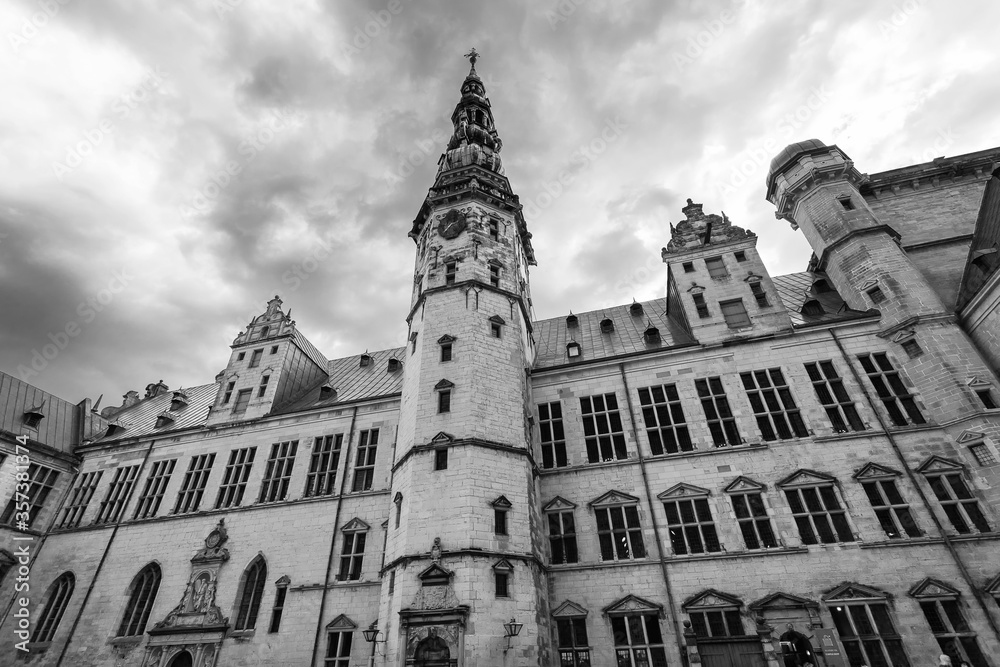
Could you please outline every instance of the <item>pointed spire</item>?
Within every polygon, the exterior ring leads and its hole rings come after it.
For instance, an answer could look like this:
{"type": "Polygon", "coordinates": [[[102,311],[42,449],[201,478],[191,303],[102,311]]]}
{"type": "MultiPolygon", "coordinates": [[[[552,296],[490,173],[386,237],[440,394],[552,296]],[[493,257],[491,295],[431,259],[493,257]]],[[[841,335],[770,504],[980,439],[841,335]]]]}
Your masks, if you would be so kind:
{"type": "Polygon", "coordinates": [[[477,76],[475,69],[475,65],[476,61],[480,56],[474,47],[463,57],[469,58],[471,65],[470,72],[469,76],[477,76]]]}

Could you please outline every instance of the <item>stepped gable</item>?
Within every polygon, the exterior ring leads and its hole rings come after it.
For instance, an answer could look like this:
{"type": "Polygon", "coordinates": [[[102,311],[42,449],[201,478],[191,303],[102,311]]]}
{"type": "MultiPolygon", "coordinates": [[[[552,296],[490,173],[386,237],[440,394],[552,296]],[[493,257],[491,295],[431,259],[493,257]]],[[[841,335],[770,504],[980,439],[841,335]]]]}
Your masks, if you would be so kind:
{"type": "Polygon", "coordinates": [[[733,224],[723,211],[721,215],[712,213],[707,215],[703,211],[703,204],[695,203],[688,197],[687,204],[682,209],[686,219],[674,225],[670,224],[671,238],[662,255],[676,254],[704,246],[728,243],[757,236],[752,232],[733,224]]]}

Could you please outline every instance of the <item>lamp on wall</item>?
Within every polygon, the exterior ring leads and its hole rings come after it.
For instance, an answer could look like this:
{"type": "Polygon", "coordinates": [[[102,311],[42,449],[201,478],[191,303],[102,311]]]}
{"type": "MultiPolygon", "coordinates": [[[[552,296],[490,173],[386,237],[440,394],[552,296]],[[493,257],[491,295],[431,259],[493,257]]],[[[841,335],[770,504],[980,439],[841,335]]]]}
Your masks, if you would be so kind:
{"type": "MultiPolygon", "coordinates": [[[[366,629],[362,631],[364,640],[372,645],[372,651],[369,660],[369,665],[374,665],[376,653],[377,645],[381,643],[385,643],[388,641],[379,639],[380,632],[377,626],[377,619],[366,629]]],[[[380,655],[384,655],[384,651],[380,655]]]]}
{"type": "Polygon", "coordinates": [[[523,626],[523,623],[517,623],[514,618],[511,618],[510,622],[503,624],[505,631],[506,646],[504,650],[505,655],[510,650],[511,646],[511,639],[519,634],[523,626]]]}

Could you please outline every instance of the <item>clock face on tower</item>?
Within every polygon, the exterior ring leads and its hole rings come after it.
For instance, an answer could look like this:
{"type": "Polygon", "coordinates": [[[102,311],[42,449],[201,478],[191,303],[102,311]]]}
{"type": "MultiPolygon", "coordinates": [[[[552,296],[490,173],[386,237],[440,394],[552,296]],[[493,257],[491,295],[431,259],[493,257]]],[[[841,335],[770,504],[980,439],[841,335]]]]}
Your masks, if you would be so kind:
{"type": "Polygon", "coordinates": [[[441,236],[446,239],[455,239],[466,227],[467,223],[465,215],[456,210],[451,210],[445,216],[439,224],[438,231],[441,236]]]}

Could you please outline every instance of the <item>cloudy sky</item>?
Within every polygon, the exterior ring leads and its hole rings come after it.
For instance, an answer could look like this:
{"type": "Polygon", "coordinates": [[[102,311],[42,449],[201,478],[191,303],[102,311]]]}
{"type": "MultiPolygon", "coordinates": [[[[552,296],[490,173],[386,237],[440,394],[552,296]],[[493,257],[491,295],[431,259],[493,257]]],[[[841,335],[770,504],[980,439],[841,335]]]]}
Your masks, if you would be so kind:
{"type": "Polygon", "coordinates": [[[659,296],[665,289],[659,254],[687,196],[753,230],[773,275],[803,270],[810,250],[763,198],[767,162],[786,143],[812,137],[838,144],[868,173],[1000,145],[996,35],[1000,6],[987,2],[687,2],[594,0],[269,2],[226,0],[160,3],[35,0],[0,4],[0,88],[6,92],[0,119],[0,368],[72,401],[105,393],[105,404],[118,405],[123,392],[163,379],[170,387],[208,383],[225,366],[232,338],[277,293],[304,333],[330,358],[403,344],[414,249],[406,234],[431,182],[468,64],[461,56],[475,46],[502,139],[507,174],[525,206],[538,261],[530,277],[538,319],[659,296]]]}

